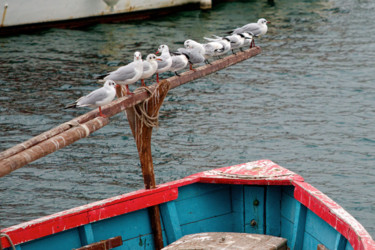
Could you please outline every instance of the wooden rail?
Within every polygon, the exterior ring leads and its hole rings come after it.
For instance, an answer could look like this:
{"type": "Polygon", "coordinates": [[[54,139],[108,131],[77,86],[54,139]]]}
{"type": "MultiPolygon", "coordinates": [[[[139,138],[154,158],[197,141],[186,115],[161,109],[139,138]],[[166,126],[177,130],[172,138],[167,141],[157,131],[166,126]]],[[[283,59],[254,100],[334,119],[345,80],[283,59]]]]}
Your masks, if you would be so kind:
{"type": "MultiPolygon", "coordinates": [[[[91,111],[70,121],[60,125],[54,128],[13,147],[0,153],[0,178],[19,168],[23,167],[29,163],[56,151],[64,147],[69,145],[78,140],[88,136],[95,131],[101,128],[109,123],[109,117],[113,116],[128,108],[140,103],[150,96],[146,90],[136,91],[134,95],[120,98],[107,105],[102,108],[103,113],[107,115],[107,118],[99,117],[97,109],[91,111]]],[[[171,89],[186,83],[197,79],[255,56],[261,52],[260,47],[255,47],[233,55],[230,55],[222,59],[217,60],[208,65],[201,66],[194,71],[187,71],[178,76],[174,76],[164,80],[169,82],[171,89]]],[[[157,84],[154,84],[148,87],[152,92],[156,90],[157,84]]]]}

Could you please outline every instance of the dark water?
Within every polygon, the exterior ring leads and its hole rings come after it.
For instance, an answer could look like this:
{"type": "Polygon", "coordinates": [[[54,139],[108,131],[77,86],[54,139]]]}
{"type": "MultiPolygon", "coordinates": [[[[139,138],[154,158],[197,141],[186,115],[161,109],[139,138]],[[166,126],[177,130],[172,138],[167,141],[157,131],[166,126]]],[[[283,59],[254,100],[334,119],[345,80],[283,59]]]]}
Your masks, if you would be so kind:
{"type": "MultiPolygon", "coordinates": [[[[202,37],[223,32],[262,17],[272,21],[268,34],[256,42],[264,50],[256,57],[201,79],[172,90],[167,97],[161,111],[160,126],[153,134],[153,152],[157,183],[171,181],[199,171],[267,158],[302,175],[307,181],[331,197],[358,219],[374,238],[375,234],[375,132],[375,88],[374,81],[375,35],[375,2],[371,0],[338,0],[324,1],[276,0],[275,6],[268,5],[265,0],[217,4],[212,11],[189,11],[153,20],[120,24],[104,24],[81,30],[63,30],[55,29],[32,35],[22,35],[0,39],[0,139],[0,150],[6,149],[88,111],[88,109],[62,110],[64,105],[97,88],[93,75],[111,70],[130,61],[135,50],[141,51],[144,55],[155,51],[160,44],[167,44],[174,49],[180,47],[185,39],[190,38],[202,41],[202,37]]],[[[111,123],[91,136],[14,172],[0,180],[0,227],[4,227],[105,198],[142,188],[143,182],[135,145],[125,115],[119,114],[111,119],[111,123]]]]}

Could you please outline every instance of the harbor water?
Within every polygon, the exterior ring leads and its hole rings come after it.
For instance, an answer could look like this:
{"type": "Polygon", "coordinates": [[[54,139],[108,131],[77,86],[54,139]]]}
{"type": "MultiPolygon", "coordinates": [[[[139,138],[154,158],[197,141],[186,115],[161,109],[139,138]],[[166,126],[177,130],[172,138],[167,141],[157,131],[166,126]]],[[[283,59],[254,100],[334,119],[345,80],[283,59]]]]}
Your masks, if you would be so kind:
{"type": "MultiPolygon", "coordinates": [[[[176,13],[156,19],[113,24],[101,24],[78,30],[52,29],[42,32],[0,38],[0,152],[87,112],[90,108],[64,111],[63,107],[100,86],[93,78],[97,74],[112,70],[131,61],[136,50],[144,56],[155,52],[160,44],[166,44],[173,50],[183,46],[183,41],[189,38],[202,42],[204,36],[221,35],[234,28],[263,17],[272,22],[266,35],[255,42],[262,48],[262,53],[255,57],[169,91],[160,112],[160,125],[153,133],[152,147],[156,178],[158,184],[178,179],[197,172],[262,159],[269,159],[303,176],[305,180],[326,194],[346,209],[375,237],[375,59],[375,2],[371,0],[275,0],[274,6],[265,0],[251,0],[216,4],[210,11],[195,10],[176,13]]],[[[110,124],[86,138],[15,171],[0,179],[0,229],[9,226],[67,209],[143,188],[143,180],[135,144],[125,115],[121,113],[110,119],[110,124]]],[[[162,79],[173,74],[161,74],[162,79]]],[[[140,83],[129,87],[133,91],[140,83]]]]}

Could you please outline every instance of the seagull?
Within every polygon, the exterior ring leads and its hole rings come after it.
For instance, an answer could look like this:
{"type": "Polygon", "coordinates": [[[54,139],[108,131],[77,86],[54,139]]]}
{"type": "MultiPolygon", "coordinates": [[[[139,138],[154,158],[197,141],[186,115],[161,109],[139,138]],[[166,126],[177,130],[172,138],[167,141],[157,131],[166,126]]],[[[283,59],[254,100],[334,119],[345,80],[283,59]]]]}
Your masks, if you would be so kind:
{"type": "Polygon", "coordinates": [[[100,88],[93,91],[87,95],[80,98],[75,102],[66,106],[65,109],[71,108],[82,107],[95,107],[93,108],[99,107],[99,114],[102,118],[107,116],[102,113],[101,106],[108,104],[115,98],[116,94],[116,88],[122,87],[111,80],[107,80],[104,84],[104,86],[100,88]]]}
{"type": "Polygon", "coordinates": [[[158,69],[156,71],[157,82],[159,83],[159,73],[162,73],[168,71],[172,64],[172,58],[169,52],[169,49],[167,45],[160,45],[156,54],[160,53],[162,54],[158,57],[156,58],[162,59],[157,61],[158,65],[158,69]]]}
{"type": "Polygon", "coordinates": [[[181,53],[175,52],[173,53],[172,54],[172,64],[168,71],[174,72],[177,76],[181,76],[176,72],[179,70],[183,69],[187,66],[189,62],[189,58],[188,55],[181,53]]]}
{"type": "Polygon", "coordinates": [[[241,49],[245,41],[245,36],[241,33],[239,34],[235,34],[228,36],[226,36],[230,41],[232,52],[234,55],[234,49],[241,49]]]}
{"type": "Polygon", "coordinates": [[[133,84],[141,78],[143,71],[143,64],[142,60],[141,53],[137,51],[137,52],[134,53],[134,61],[126,65],[121,67],[116,70],[104,75],[102,75],[98,77],[99,79],[104,76],[103,80],[112,80],[116,83],[121,85],[125,85],[127,93],[129,96],[131,93],[128,87],[129,84],[133,84]]]}
{"type": "Polygon", "coordinates": [[[204,39],[210,42],[216,42],[221,44],[223,48],[215,52],[216,56],[224,55],[225,54],[230,50],[231,50],[231,45],[230,40],[226,37],[210,38],[204,37],[204,39]]]}
{"type": "Polygon", "coordinates": [[[196,70],[191,67],[196,64],[200,64],[204,62],[205,61],[205,57],[201,54],[199,48],[179,48],[177,51],[180,53],[187,55],[189,59],[189,69],[194,71],[196,70]]]}
{"type": "Polygon", "coordinates": [[[251,46],[253,38],[254,37],[250,34],[246,32],[239,34],[244,36],[244,42],[242,46],[241,45],[240,50],[242,47],[251,46]]]}
{"type": "Polygon", "coordinates": [[[184,42],[184,46],[189,49],[197,49],[201,55],[203,55],[205,59],[205,62],[209,64],[208,58],[212,57],[213,56],[218,56],[224,49],[223,45],[217,42],[211,42],[204,44],[202,44],[193,40],[189,39],[184,42]]]}
{"type": "Polygon", "coordinates": [[[157,60],[161,61],[163,59],[157,58],[158,57],[154,54],[149,54],[143,62],[143,72],[140,79],[141,79],[142,86],[144,87],[146,86],[144,80],[145,79],[150,78],[156,71],[158,67],[158,65],[157,60]]]}
{"type": "MultiPolygon", "coordinates": [[[[232,34],[237,34],[241,33],[246,32],[250,34],[255,37],[258,37],[266,34],[268,29],[267,24],[271,22],[267,21],[265,18],[261,18],[256,22],[258,23],[250,23],[243,26],[239,28],[234,29],[232,32],[232,34]]],[[[255,47],[254,41],[254,39],[252,42],[255,47]]]]}

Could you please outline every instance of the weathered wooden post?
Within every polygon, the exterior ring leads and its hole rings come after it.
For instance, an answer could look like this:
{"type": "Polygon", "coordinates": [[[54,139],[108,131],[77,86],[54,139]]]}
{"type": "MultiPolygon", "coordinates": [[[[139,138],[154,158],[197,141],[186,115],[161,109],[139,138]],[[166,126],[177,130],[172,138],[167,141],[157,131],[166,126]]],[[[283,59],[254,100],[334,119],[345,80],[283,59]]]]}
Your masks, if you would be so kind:
{"type": "MultiPolygon", "coordinates": [[[[150,92],[151,96],[144,101],[130,108],[126,108],[127,117],[137,146],[144,180],[145,189],[152,189],[156,187],[153,163],[152,159],[151,144],[152,131],[153,127],[157,126],[159,110],[160,110],[162,103],[170,88],[170,82],[164,80],[158,84],[153,92],[150,92]]],[[[155,249],[159,249],[163,248],[163,242],[160,217],[160,212],[158,206],[149,207],[149,213],[151,222],[151,226],[154,236],[154,241],[155,249]]]]}

